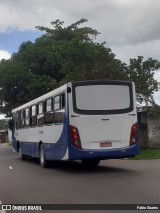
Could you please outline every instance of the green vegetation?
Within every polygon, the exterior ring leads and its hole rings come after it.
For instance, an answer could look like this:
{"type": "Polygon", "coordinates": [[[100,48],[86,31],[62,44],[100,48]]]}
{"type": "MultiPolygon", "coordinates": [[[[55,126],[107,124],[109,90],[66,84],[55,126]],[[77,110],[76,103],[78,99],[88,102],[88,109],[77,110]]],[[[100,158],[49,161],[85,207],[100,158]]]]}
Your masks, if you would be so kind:
{"type": "Polygon", "coordinates": [[[129,65],[127,65],[116,58],[114,53],[112,53],[111,49],[107,47],[105,42],[101,43],[97,43],[95,39],[100,35],[98,31],[89,27],[81,27],[88,20],[82,19],[64,28],[63,22],[59,20],[50,23],[53,27],[52,29],[41,26],[35,27],[45,33],[33,43],[31,41],[23,42],[20,46],[18,52],[13,54],[10,60],[2,60],[0,63],[0,101],[6,103],[5,107],[0,107],[0,111],[4,113],[8,112],[12,109],[46,93],[69,81],[73,81],[99,79],[108,79],[131,80],[136,83],[137,98],[140,102],[145,101],[146,103],[153,102],[153,93],[158,90],[159,84],[154,78],[154,72],[160,68],[160,62],[151,58],[146,60],[141,56],[136,57],[138,58],[130,59],[129,65]]]}
{"type": "Polygon", "coordinates": [[[139,156],[137,156],[134,158],[132,159],[143,160],[147,160],[156,159],[160,159],[160,149],[144,149],[146,150],[142,150],[139,156]]]}
{"type": "Polygon", "coordinates": [[[0,121],[0,130],[4,130],[8,128],[8,125],[7,120],[3,119],[1,120],[0,121]]]}

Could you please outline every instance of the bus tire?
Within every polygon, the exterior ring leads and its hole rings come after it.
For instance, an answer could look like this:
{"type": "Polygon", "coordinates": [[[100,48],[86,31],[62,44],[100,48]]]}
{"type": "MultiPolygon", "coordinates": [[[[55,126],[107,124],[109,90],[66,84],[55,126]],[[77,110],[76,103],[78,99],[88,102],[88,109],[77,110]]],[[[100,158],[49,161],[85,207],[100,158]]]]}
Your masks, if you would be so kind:
{"type": "Polygon", "coordinates": [[[46,161],[45,151],[43,145],[44,144],[41,144],[40,149],[40,164],[42,168],[47,168],[48,164],[47,159],[46,161]]]}
{"type": "Polygon", "coordinates": [[[100,160],[98,159],[82,159],[81,161],[84,166],[90,166],[88,167],[93,166],[98,166],[100,162],[100,160]]]}
{"type": "Polygon", "coordinates": [[[26,157],[22,152],[21,147],[19,147],[19,157],[21,160],[25,160],[26,158],[26,157]]]}

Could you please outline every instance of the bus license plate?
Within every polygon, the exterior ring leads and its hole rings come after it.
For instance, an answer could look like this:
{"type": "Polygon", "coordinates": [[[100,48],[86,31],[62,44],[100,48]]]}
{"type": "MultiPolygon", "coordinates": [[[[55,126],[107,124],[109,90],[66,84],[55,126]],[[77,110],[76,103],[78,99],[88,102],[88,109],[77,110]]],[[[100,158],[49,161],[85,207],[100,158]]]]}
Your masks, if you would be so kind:
{"type": "Polygon", "coordinates": [[[104,142],[100,142],[100,147],[112,147],[112,142],[108,141],[104,142]]]}

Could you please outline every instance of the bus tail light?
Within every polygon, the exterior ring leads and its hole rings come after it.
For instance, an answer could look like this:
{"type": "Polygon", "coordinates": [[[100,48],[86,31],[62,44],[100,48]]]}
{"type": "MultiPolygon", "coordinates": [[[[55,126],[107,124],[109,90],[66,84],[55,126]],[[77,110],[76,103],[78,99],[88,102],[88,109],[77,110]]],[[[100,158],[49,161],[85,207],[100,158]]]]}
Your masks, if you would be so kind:
{"type": "Polygon", "coordinates": [[[70,126],[71,136],[71,142],[73,146],[79,149],[83,148],[81,147],[81,143],[79,134],[78,129],[74,126],[70,126]]]}
{"type": "Polygon", "coordinates": [[[133,124],[131,128],[130,141],[130,146],[131,146],[137,143],[138,141],[138,124],[136,123],[134,124],[133,124]]]}

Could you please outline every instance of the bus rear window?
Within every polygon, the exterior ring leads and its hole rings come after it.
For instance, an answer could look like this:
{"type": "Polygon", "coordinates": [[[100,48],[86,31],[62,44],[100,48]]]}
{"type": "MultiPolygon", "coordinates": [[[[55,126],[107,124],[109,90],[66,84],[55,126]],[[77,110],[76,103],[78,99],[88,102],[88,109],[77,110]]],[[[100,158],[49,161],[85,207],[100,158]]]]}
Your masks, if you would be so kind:
{"type": "Polygon", "coordinates": [[[122,113],[131,111],[133,107],[133,102],[132,97],[131,86],[127,85],[109,85],[105,84],[107,85],[88,85],[76,86],[74,92],[74,109],[77,113],[88,114],[95,114],[112,113],[110,114],[118,113],[122,113]]]}

